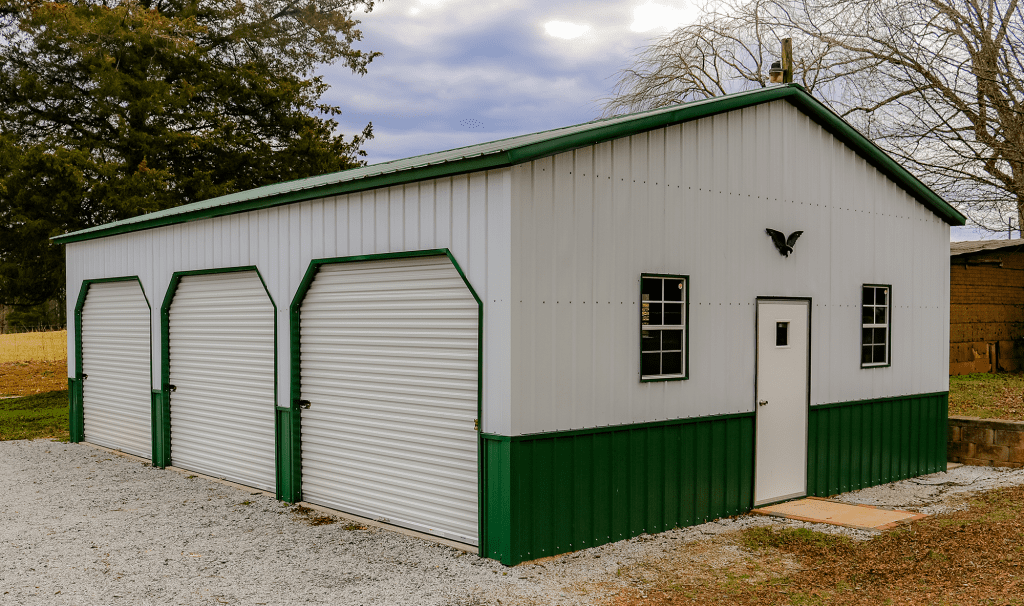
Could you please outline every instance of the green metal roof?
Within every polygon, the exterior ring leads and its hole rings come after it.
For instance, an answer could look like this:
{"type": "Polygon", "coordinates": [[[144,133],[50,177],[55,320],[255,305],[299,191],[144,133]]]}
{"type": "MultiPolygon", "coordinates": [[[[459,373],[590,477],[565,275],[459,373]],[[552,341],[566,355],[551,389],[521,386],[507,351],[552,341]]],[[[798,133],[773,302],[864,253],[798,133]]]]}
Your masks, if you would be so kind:
{"type": "Polygon", "coordinates": [[[185,205],[54,237],[55,242],[68,243],[336,195],[408,183],[421,180],[510,166],[574,149],[658,128],[781,99],[786,99],[847,145],[949,224],[964,225],[965,217],[837,115],[795,84],[753,90],[530,134],[302,179],[275,184],[185,205]]]}

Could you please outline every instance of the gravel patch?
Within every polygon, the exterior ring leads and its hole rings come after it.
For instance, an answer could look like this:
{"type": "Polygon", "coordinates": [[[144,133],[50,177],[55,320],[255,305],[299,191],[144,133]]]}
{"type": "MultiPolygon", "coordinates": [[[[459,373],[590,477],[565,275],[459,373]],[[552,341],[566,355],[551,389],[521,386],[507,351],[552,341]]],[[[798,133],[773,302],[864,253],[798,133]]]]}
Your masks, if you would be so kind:
{"type": "MultiPolygon", "coordinates": [[[[485,604],[538,604],[585,605],[612,594],[629,582],[615,573],[682,544],[714,540],[717,536],[760,525],[806,527],[865,540],[872,532],[757,516],[741,516],[637,538],[511,567],[414,537],[374,528],[362,530],[345,522],[312,525],[309,518],[271,497],[148,465],[82,445],[41,440],[0,442],[0,562],[0,604],[248,604],[408,604],[466,606],[485,604]]],[[[964,467],[955,470],[841,495],[842,501],[936,512],[960,507],[968,493],[1024,482],[1024,470],[964,467]]]]}

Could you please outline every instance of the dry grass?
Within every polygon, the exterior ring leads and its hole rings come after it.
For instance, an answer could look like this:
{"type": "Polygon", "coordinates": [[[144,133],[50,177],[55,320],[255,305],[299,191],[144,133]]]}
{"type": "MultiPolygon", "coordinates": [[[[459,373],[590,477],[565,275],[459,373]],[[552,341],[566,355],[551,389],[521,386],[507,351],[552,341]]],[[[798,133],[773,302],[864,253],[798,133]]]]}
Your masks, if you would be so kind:
{"type": "Polygon", "coordinates": [[[54,391],[66,390],[68,385],[67,376],[67,360],[48,362],[22,362],[0,363],[0,397],[11,396],[25,396],[54,391]]]}
{"type": "Polygon", "coordinates": [[[952,415],[1015,420],[1024,421],[1024,373],[982,373],[950,377],[949,414],[952,415]]]}
{"type": "Polygon", "coordinates": [[[18,334],[0,334],[0,364],[14,362],[67,361],[67,330],[62,331],[16,333],[18,334]]]}
{"type": "Polygon", "coordinates": [[[967,510],[931,517],[882,534],[863,544],[807,531],[753,529],[739,535],[718,537],[701,546],[684,545],[666,558],[620,569],[620,576],[628,575],[628,586],[606,602],[618,606],[704,604],[725,603],[751,606],[897,604],[927,605],[952,604],[1024,605],[1024,486],[993,491],[974,498],[967,510]]]}

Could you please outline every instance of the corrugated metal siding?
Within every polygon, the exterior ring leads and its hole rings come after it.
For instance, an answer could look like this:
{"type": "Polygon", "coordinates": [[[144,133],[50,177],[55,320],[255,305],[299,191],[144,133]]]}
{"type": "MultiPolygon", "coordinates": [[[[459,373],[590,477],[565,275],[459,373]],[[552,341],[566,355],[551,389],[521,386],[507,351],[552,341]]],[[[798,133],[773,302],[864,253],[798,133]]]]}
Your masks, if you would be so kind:
{"type": "Polygon", "coordinates": [[[88,377],[83,384],[84,439],[88,442],[120,450],[147,459],[151,457],[150,354],[150,308],[138,282],[134,280],[91,284],[82,311],[82,340],[83,372],[88,377]]]}
{"type": "Polygon", "coordinates": [[[311,401],[311,408],[302,412],[302,487],[304,500],[467,543],[477,544],[477,434],[478,304],[447,257],[440,256],[322,265],[301,306],[301,398],[311,401]]]}
{"type": "MultiPolygon", "coordinates": [[[[444,248],[450,249],[480,297],[485,301],[484,405],[483,428],[496,433],[511,432],[510,408],[511,374],[509,367],[510,348],[511,186],[509,169],[500,169],[282,206],[247,213],[192,222],[67,245],[67,269],[69,292],[76,292],[84,279],[138,274],[145,289],[160,301],[175,271],[257,265],[274,300],[280,303],[278,322],[278,360],[290,360],[288,305],[312,259],[444,248]]],[[[158,389],[161,374],[159,317],[152,325],[154,389],[158,389]]],[[[289,364],[279,364],[278,402],[288,402],[290,385],[289,364]]],[[[69,335],[70,352],[74,352],[74,335],[69,335]]],[[[69,367],[74,368],[74,353],[69,353],[69,367]]]]}
{"type": "Polygon", "coordinates": [[[808,494],[825,497],[840,493],[945,470],[947,457],[946,443],[948,408],[948,394],[933,394],[913,397],[896,398],[812,408],[808,428],[808,494]]]}
{"type": "Polygon", "coordinates": [[[488,530],[485,555],[509,565],[561,553],[583,549],[644,534],[682,527],[748,511],[752,507],[754,415],[743,416],[579,432],[563,435],[502,438],[484,435],[488,530]]]}
{"type": "Polygon", "coordinates": [[[255,271],[183,276],[179,282],[169,311],[170,383],[177,387],[170,397],[171,463],[176,466],[270,491],[275,490],[275,410],[274,307],[255,271]]]}
{"type": "Polygon", "coordinates": [[[948,302],[948,226],[791,105],[775,102],[589,147],[513,167],[512,268],[512,435],[752,411],[754,406],[754,301],[757,296],[812,297],[811,403],[817,404],[947,390],[947,308],[948,302]],[[642,271],[690,275],[689,381],[639,383],[637,282],[642,271]],[[859,369],[860,289],[863,283],[892,284],[892,368],[859,369]],[[804,231],[788,259],[779,255],[764,230],[770,227],[788,233],[804,231]]]}

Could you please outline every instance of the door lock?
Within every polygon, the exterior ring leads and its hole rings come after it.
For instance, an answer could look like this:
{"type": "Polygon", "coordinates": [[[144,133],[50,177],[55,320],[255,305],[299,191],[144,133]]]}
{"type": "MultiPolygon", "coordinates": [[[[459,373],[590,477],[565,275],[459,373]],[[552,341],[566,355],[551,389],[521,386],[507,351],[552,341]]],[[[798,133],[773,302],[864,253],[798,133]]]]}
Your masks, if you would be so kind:
{"type": "Polygon", "coordinates": [[[174,392],[176,391],[176,385],[170,384],[168,387],[169,391],[174,392]]]}
{"type": "Polygon", "coordinates": [[[311,407],[311,402],[308,400],[300,400],[296,403],[300,409],[310,409],[311,407]]]}
{"type": "Polygon", "coordinates": [[[758,403],[759,406],[764,406],[768,405],[769,402],[766,400],[760,400],[758,403]]]}

